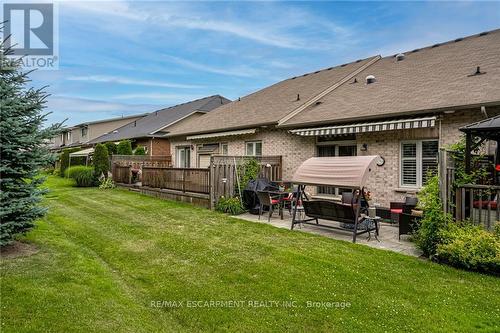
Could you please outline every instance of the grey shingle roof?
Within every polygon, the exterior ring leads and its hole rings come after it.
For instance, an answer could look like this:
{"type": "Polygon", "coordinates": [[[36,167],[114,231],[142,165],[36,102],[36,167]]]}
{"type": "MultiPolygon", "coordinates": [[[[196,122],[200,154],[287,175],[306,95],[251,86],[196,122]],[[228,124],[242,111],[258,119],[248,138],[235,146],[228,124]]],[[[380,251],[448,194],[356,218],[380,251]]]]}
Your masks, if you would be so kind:
{"type": "Polygon", "coordinates": [[[424,48],[416,51],[406,52],[403,60],[399,61],[394,56],[384,57],[357,75],[357,83],[346,83],[320,100],[322,104],[310,106],[281,125],[294,127],[301,126],[311,126],[328,123],[355,121],[390,116],[396,116],[428,112],[432,110],[460,108],[464,106],[500,104],[500,29],[424,48]],[[367,75],[375,75],[376,83],[366,84],[367,75]],[[482,74],[474,75],[479,65],[482,74]]]}
{"type": "Polygon", "coordinates": [[[90,144],[103,142],[154,136],[152,133],[157,132],[164,128],[177,122],[194,113],[199,112],[206,113],[231,101],[222,96],[218,95],[214,95],[170,107],[153,112],[142,118],[127,124],[117,129],[110,133],[101,136],[89,142],[90,144]]]}
{"type": "Polygon", "coordinates": [[[285,80],[225,105],[193,121],[187,121],[174,129],[168,136],[189,135],[255,127],[263,125],[276,125],[286,127],[316,126],[322,124],[355,121],[362,119],[393,117],[427,112],[442,109],[480,105],[500,104],[500,29],[408,52],[402,61],[397,61],[396,56],[376,57],[303,75],[285,80]],[[368,75],[375,75],[376,83],[366,85],[365,80],[368,75]],[[472,75],[478,66],[486,74],[472,75]],[[351,76],[348,82],[342,81],[351,76]],[[299,93],[301,100],[296,100],[299,93]],[[353,83],[355,77],[357,82],[353,83]]]}
{"type": "Polygon", "coordinates": [[[233,129],[246,128],[254,126],[276,124],[280,119],[307,102],[316,95],[340,81],[354,71],[369,63],[374,58],[370,58],[306,74],[285,80],[234,101],[218,108],[195,121],[187,121],[173,130],[169,136],[185,134],[215,132],[233,129]]]}

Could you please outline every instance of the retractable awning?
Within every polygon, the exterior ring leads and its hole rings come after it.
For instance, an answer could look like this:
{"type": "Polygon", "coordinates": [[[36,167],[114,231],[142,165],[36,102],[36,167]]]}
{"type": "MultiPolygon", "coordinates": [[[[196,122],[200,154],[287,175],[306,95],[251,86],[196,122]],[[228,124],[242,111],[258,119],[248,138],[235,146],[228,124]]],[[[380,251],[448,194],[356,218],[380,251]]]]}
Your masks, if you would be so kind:
{"type": "Polygon", "coordinates": [[[82,150],[72,153],[69,154],[71,158],[72,157],[85,157],[93,154],[94,152],[94,148],[89,148],[82,150]]]}
{"type": "Polygon", "coordinates": [[[388,121],[370,122],[351,124],[332,126],[317,128],[308,128],[289,130],[290,133],[302,136],[321,136],[340,135],[372,132],[409,129],[424,128],[430,128],[435,126],[436,120],[436,116],[407,119],[401,119],[388,121]]]}
{"type": "Polygon", "coordinates": [[[250,134],[254,134],[256,131],[255,127],[254,129],[251,129],[239,130],[222,132],[212,133],[203,134],[190,136],[187,137],[187,140],[192,140],[201,139],[212,138],[230,136],[241,135],[250,134]]]}

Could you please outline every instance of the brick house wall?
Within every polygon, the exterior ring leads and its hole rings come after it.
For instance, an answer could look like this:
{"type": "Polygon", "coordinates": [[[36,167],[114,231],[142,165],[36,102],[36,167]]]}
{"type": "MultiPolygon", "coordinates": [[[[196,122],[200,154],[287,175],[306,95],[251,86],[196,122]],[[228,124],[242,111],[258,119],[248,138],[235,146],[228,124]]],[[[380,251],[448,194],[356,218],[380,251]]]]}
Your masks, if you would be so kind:
{"type": "MultiPolygon", "coordinates": [[[[367,187],[373,194],[373,202],[387,207],[391,201],[401,201],[409,193],[418,192],[417,188],[400,187],[400,147],[401,141],[410,140],[435,139],[439,140],[439,147],[445,147],[458,141],[461,137],[460,127],[481,120],[485,118],[479,108],[475,108],[442,115],[434,128],[397,131],[390,131],[358,134],[356,137],[357,155],[382,155],[386,161],[384,165],[375,169],[368,180],[367,187]],[[362,145],[367,143],[367,151],[362,151],[362,145]]],[[[175,138],[171,139],[173,161],[175,166],[176,160],[175,148],[181,146],[191,146],[191,167],[197,167],[197,145],[203,143],[228,143],[228,155],[245,155],[245,142],[257,140],[262,141],[262,155],[283,155],[283,180],[290,179],[297,168],[302,162],[309,158],[317,155],[316,137],[303,137],[291,134],[286,130],[265,128],[267,129],[259,129],[257,133],[248,135],[224,137],[207,140],[186,141],[175,138]]],[[[500,108],[487,108],[488,118],[500,114],[500,108]]],[[[316,187],[309,187],[307,191],[315,195],[316,187]]]]}
{"type": "Polygon", "coordinates": [[[287,130],[269,129],[264,129],[254,134],[248,135],[224,137],[207,140],[194,140],[189,142],[184,140],[175,141],[174,139],[171,140],[172,148],[172,157],[175,166],[177,157],[175,153],[177,147],[193,146],[191,152],[191,167],[197,167],[197,144],[228,143],[228,155],[233,156],[240,156],[245,155],[246,142],[251,141],[262,141],[262,155],[281,155],[283,163],[283,180],[289,180],[297,168],[302,162],[316,154],[315,138],[306,138],[290,134],[287,130]]]}
{"type": "Polygon", "coordinates": [[[147,155],[158,156],[163,156],[171,154],[171,145],[169,139],[159,138],[140,138],[135,140],[135,144],[138,146],[142,146],[146,148],[147,155]]]}

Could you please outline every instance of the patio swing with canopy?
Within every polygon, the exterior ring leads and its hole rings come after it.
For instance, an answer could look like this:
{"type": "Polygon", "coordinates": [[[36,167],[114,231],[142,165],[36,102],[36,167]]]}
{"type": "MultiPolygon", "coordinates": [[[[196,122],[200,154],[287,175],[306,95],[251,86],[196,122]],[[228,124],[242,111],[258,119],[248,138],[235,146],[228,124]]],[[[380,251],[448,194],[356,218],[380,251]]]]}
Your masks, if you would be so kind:
{"type": "Polygon", "coordinates": [[[367,217],[361,215],[362,198],[368,204],[365,197],[365,184],[371,169],[375,166],[379,155],[371,156],[327,157],[314,157],[307,160],[299,166],[292,179],[292,183],[297,186],[293,197],[292,230],[296,224],[309,224],[334,229],[348,230],[347,229],[330,225],[320,224],[318,219],[328,220],[353,225],[353,243],[358,235],[375,231],[375,235],[378,236],[378,222],[374,220],[374,226],[367,224],[365,229],[358,231],[358,227],[367,217]],[[352,189],[354,194],[350,203],[343,203],[327,200],[310,200],[305,191],[306,185],[321,186],[331,186],[352,189]],[[298,219],[297,211],[299,206],[303,206],[305,219],[298,219]]]}

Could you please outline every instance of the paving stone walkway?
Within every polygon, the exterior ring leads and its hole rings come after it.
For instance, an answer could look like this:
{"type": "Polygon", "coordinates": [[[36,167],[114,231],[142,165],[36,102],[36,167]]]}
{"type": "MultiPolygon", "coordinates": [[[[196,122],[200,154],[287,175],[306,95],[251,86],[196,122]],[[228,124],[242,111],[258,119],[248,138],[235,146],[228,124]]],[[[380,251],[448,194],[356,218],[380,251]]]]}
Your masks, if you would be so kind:
{"type": "MultiPolygon", "coordinates": [[[[381,223],[379,231],[379,241],[377,241],[373,235],[368,240],[368,234],[359,235],[357,238],[357,244],[367,245],[371,247],[393,251],[407,255],[419,257],[422,253],[415,245],[414,243],[409,241],[407,236],[401,236],[401,240],[398,239],[398,227],[387,223],[381,223]]],[[[323,228],[319,226],[307,225],[296,225],[294,229],[299,232],[308,232],[339,240],[352,241],[352,232],[334,229],[323,228]]],[[[258,215],[247,213],[234,217],[249,221],[261,223],[267,223],[276,227],[290,229],[291,223],[291,216],[286,211],[282,221],[277,213],[272,217],[270,222],[267,221],[267,215],[264,214],[259,221],[258,215]]],[[[320,224],[333,225],[339,226],[337,222],[319,220],[320,224]]]]}

